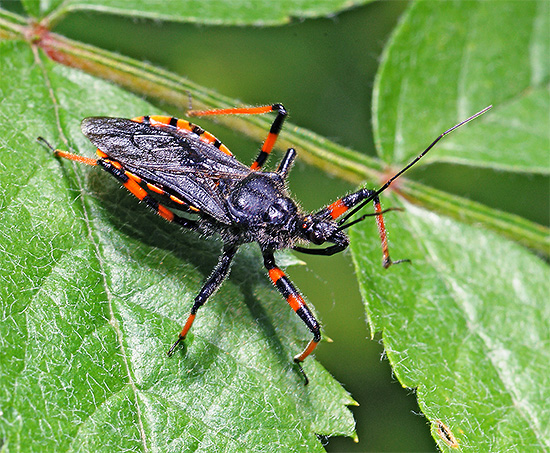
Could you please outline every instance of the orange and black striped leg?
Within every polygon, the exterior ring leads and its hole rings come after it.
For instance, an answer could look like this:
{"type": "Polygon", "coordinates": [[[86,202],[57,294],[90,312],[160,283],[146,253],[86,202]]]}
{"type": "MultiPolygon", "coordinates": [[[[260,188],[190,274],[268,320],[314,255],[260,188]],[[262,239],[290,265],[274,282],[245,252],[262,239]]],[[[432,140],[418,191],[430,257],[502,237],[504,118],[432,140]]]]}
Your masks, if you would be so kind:
{"type": "Polygon", "coordinates": [[[302,352],[294,357],[294,361],[299,367],[301,372],[304,376],[306,381],[306,386],[309,381],[300,363],[304,361],[313,351],[321,339],[320,327],[318,322],[306,304],[300,293],[280,268],[277,267],[274,258],[273,253],[269,252],[264,252],[264,264],[269,273],[270,278],[278,290],[287,301],[291,307],[302,320],[313,334],[313,338],[302,352]]]}
{"type": "Polygon", "coordinates": [[[148,191],[141,187],[136,180],[129,176],[128,172],[124,170],[118,162],[101,158],[97,160],[97,165],[101,167],[121,182],[125,188],[129,190],[133,195],[141,201],[145,202],[153,211],[166,220],[176,223],[184,228],[188,228],[193,230],[197,228],[198,224],[196,221],[176,215],[172,210],[161,204],[150,195],[148,191]]]}
{"type": "Polygon", "coordinates": [[[259,170],[264,164],[272,150],[285,120],[288,115],[288,113],[282,104],[277,103],[269,106],[220,109],[197,111],[192,110],[186,113],[190,116],[226,115],[231,114],[263,114],[272,112],[276,112],[277,115],[256,159],[252,164],[250,168],[253,170],[259,170]]]}
{"type": "MultiPolygon", "coordinates": [[[[53,151],[56,156],[88,165],[93,166],[99,166],[119,180],[130,192],[140,200],[144,202],[159,215],[167,220],[178,224],[183,227],[191,229],[196,229],[198,225],[197,222],[177,215],[168,208],[161,204],[151,197],[147,191],[140,186],[136,180],[130,177],[128,172],[124,170],[118,162],[109,160],[102,157],[98,159],[89,158],[57,149],[52,146],[41,136],[37,140],[44,144],[53,151]]],[[[99,155],[105,154],[98,150],[99,155]]],[[[184,211],[186,206],[181,206],[184,211]]]]}
{"type": "Polygon", "coordinates": [[[179,343],[184,340],[193,323],[196,316],[197,312],[214,292],[218,289],[229,273],[231,263],[234,256],[238,249],[238,246],[232,245],[225,245],[222,253],[216,266],[211,274],[196,297],[189,316],[178,338],[167,353],[168,356],[172,356],[179,343]]]}
{"type": "MultiPolygon", "coordinates": [[[[387,268],[393,264],[397,264],[403,262],[407,262],[410,260],[404,260],[392,261],[389,254],[386,230],[383,217],[383,213],[389,210],[383,211],[381,207],[380,201],[376,191],[372,191],[364,188],[354,193],[347,195],[328,206],[327,209],[332,218],[336,219],[345,213],[349,209],[359,204],[363,205],[365,202],[372,201],[374,205],[377,225],[382,247],[383,258],[382,263],[384,268],[387,268]]],[[[368,214],[346,224],[342,225],[349,216],[347,216],[339,223],[341,228],[346,228],[362,220],[366,217],[373,214],[368,214]]]]}
{"type": "Polygon", "coordinates": [[[98,165],[98,159],[89,158],[64,151],[55,148],[46,140],[42,137],[38,137],[37,140],[38,141],[50,149],[54,154],[56,156],[71,160],[88,165],[93,166],[98,165]]]}
{"type": "MultiPolygon", "coordinates": [[[[358,205],[362,207],[367,202],[373,201],[375,213],[365,214],[354,220],[345,223],[349,216],[357,211],[354,209],[338,222],[340,231],[370,216],[375,216],[381,241],[383,257],[382,264],[385,269],[394,264],[411,261],[409,260],[402,260],[392,261],[389,254],[387,238],[387,234],[384,223],[383,214],[391,210],[399,210],[395,208],[382,210],[379,198],[377,192],[363,188],[356,192],[349,194],[320,210],[316,215],[322,217],[336,220],[350,209],[358,205]]],[[[294,248],[299,251],[312,254],[329,255],[343,250],[336,245],[323,249],[304,249],[297,247],[294,248]]]]}
{"type": "Polygon", "coordinates": [[[387,268],[393,264],[397,264],[405,262],[410,262],[410,259],[404,259],[392,261],[389,255],[388,244],[387,239],[387,235],[384,223],[383,214],[379,198],[377,196],[373,198],[373,202],[375,210],[376,220],[380,238],[381,240],[383,256],[383,267],[387,268]]]}
{"type": "MultiPolygon", "coordinates": [[[[387,239],[387,235],[384,223],[380,201],[376,192],[366,189],[362,189],[354,193],[349,194],[326,207],[329,214],[333,219],[337,219],[347,211],[360,203],[364,203],[366,200],[373,201],[375,209],[375,213],[377,224],[382,246],[383,258],[382,262],[384,268],[388,268],[393,263],[389,255],[387,239]]],[[[346,228],[363,219],[363,217],[342,226],[346,228]]]]}

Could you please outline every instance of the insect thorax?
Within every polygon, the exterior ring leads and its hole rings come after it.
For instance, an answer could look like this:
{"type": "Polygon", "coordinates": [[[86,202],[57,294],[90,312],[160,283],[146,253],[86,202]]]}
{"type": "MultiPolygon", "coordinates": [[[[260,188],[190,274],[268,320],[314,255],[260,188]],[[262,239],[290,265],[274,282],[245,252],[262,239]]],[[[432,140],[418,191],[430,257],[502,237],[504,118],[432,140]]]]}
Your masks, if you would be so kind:
{"type": "Polygon", "coordinates": [[[276,172],[252,172],[233,187],[227,199],[227,208],[236,228],[240,233],[242,243],[258,241],[262,247],[276,249],[285,248],[291,246],[297,238],[297,226],[302,216],[296,204],[288,195],[283,179],[276,172]]]}

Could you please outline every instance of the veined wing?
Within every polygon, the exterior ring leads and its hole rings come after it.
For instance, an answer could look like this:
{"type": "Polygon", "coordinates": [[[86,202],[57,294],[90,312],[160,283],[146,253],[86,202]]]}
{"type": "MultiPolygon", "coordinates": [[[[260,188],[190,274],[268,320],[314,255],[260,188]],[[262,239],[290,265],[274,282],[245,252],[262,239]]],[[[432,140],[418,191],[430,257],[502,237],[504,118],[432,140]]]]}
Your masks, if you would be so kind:
{"type": "MultiPolygon", "coordinates": [[[[206,140],[201,140],[200,128],[196,131],[158,122],[150,124],[133,120],[118,118],[95,117],[83,119],[82,130],[92,143],[110,158],[122,164],[124,168],[151,183],[159,185],[198,209],[224,223],[231,223],[225,207],[225,200],[217,184],[222,179],[240,180],[250,173],[249,169],[228,152],[224,152],[216,145],[206,140]]],[[[174,125],[183,120],[173,119],[174,125]]],[[[152,117],[171,120],[169,117],[152,117]]],[[[214,137],[208,134],[208,140],[214,137]]]]}

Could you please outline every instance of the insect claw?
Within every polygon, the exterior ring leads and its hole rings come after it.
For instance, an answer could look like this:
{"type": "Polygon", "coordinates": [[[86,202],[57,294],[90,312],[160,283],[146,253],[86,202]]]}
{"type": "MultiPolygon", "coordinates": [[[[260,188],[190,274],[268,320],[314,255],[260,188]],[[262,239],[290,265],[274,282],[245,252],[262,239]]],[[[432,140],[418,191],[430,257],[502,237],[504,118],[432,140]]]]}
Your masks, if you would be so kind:
{"type": "Polygon", "coordinates": [[[37,141],[50,149],[51,151],[55,153],[56,150],[55,149],[47,140],[40,136],[38,138],[37,136],[37,141]]]}
{"type": "Polygon", "coordinates": [[[386,269],[390,267],[391,265],[403,263],[411,263],[411,260],[409,259],[402,259],[393,261],[392,259],[388,257],[384,259],[383,260],[383,267],[386,269]]]}
{"type": "Polygon", "coordinates": [[[193,110],[192,106],[193,102],[192,95],[190,91],[186,90],[188,97],[188,111],[189,111],[193,110]]]}
{"type": "Polygon", "coordinates": [[[304,384],[306,387],[309,383],[309,380],[301,364],[301,361],[296,358],[294,360],[295,363],[298,367],[300,372],[303,376],[305,381],[304,384]]]}
{"type": "Polygon", "coordinates": [[[175,350],[178,345],[184,338],[185,337],[180,336],[177,341],[174,342],[174,343],[167,353],[167,356],[170,357],[174,354],[175,350]]]}

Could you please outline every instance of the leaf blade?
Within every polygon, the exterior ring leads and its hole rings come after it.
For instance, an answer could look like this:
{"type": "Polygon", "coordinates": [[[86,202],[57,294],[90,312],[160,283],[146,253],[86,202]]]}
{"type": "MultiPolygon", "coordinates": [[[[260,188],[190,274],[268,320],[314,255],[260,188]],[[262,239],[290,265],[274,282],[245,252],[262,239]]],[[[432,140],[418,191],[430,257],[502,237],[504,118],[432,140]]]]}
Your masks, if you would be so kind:
{"type": "Polygon", "coordinates": [[[418,153],[414,144],[422,143],[426,136],[436,137],[451,124],[460,121],[489,104],[495,105],[490,113],[476,122],[491,125],[483,135],[477,134],[476,146],[472,147],[473,128],[451,135],[427,157],[428,161],[446,161],[523,172],[550,173],[550,165],[546,151],[550,145],[548,116],[544,113],[550,109],[549,83],[550,79],[550,62],[547,56],[550,28],[546,26],[550,10],[547,2],[528,1],[521,4],[505,2],[499,4],[499,14],[495,14],[490,4],[479,2],[435,4],[431,2],[418,2],[410,9],[393,36],[378,74],[375,88],[374,111],[375,135],[380,155],[386,162],[401,163],[418,153]],[[521,140],[510,140],[510,125],[526,131],[521,140]],[[501,32],[506,29],[518,29],[522,32],[513,36],[501,32]],[[545,58],[532,57],[544,53],[545,58]],[[530,133],[535,128],[538,134],[530,133]]]}
{"type": "MultiPolygon", "coordinates": [[[[308,0],[271,2],[262,0],[253,2],[238,0],[227,2],[212,0],[188,0],[176,2],[168,2],[160,0],[137,1],[129,2],[122,0],[67,0],[47,5],[40,11],[42,15],[49,14],[48,22],[54,23],[70,12],[77,11],[95,11],[132,17],[166,21],[190,22],[194,23],[216,25],[280,25],[288,22],[295,17],[306,18],[327,16],[352,7],[367,3],[373,0],[330,0],[308,0]]],[[[30,1],[30,6],[36,14],[34,4],[30,1]]]]}
{"type": "Polygon", "coordinates": [[[417,388],[420,407],[430,420],[443,420],[464,447],[507,449],[515,445],[549,447],[550,433],[547,428],[548,416],[544,401],[547,396],[548,380],[544,370],[550,351],[548,332],[550,313],[546,301],[549,291],[550,271],[544,263],[519,246],[489,232],[451,220],[406,204],[406,213],[399,216],[400,223],[392,224],[392,244],[404,257],[412,259],[412,264],[382,270],[374,225],[365,225],[353,229],[352,250],[372,331],[382,331],[386,353],[399,380],[406,387],[417,388]]]}
{"type": "Polygon", "coordinates": [[[6,416],[0,422],[0,429],[6,444],[34,449],[76,450],[82,445],[122,445],[134,450],[169,443],[174,449],[219,444],[254,449],[279,447],[296,451],[322,451],[315,433],[353,435],[354,422],[346,405],[354,401],[314,360],[306,364],[313,385],[306,387],[291,361],[292,351],[300,349],[309,334],[264,276],[257,251],[245,250],[237,256],[232,276],[203,311],[183,352],[170,360],[165,354],[186,316],[188,307],[217,259],[219,245],[192,238],[148,212],[104,173],[69,162],[58,162],[34,140],[40,132],[52,143],[67,143],[70,149],[93,151],[79,130],[81,117],[104,114],[130,117],[151,112],[150,104],[107,83],[55,63],[23,42],[3,42],[0,64],[15,76],[0,82],[0,90],[6,107],[0,120],[3,127],[2,152],[0,205],[3,209],[0,245],[7,259],[0,272],[3,283],[2,311],[8,322],[2,324],[2,380],[0,396],[6,416]],[[166,416],[158,411],[168,406],[170,420],[191,419],[190,426],[172,427],[164,433],[166,416]],[[38,108],[29,108],[24,92],[33,92],[38,108]],[[26,120],[15,134],[11,118],[24,116],[26,120]],[[112,430],[100,429],[108,420],[112,430]],[[40,395],[46,395],[38,404],[34,400],[40,395]]]}
{"type": "MultiPolygon", "coordinates": [[[[402,201],[405,211],[391,227],[392,245],[414,264],[380,271],[378,246],[368,237],[377,237],[374,227],[363,224],[352,231],[352,251],[372,332],[381,330],[388,357],[402,385],[417,389],[420,407],[432,424],[432,432],[441,449],[449,446],[437,432],[446,425],[461,448],[479,450],[526,448],[548,449],[550,442],[546,404],[548,381],[543,369],[550,353],[548,334],[550,315],[546,301],[550,292],[550,269],[547,264],[521,247],[481,228],[463,224],[460,219],[491,216],[494,230],[503,220],[509,228],[525,219],[502,218],[499,214],[476,203],[462,200],[407,181],[399,181],[398,193],[406,199],[441,208],[437,211],[454,215],[459,221],[426,211],[402,201]]],[[[435,3],[419,1],[411,6],[389,44],[376,81],[374,112],[378,152],[389,163],[405,162],[418,153],[417,146],[427,129],[418,129],[415,124],[443,124],[428,127],[434,136],[488,104],[495,104],[491,112],[443,140],[430,154],[427,159],[516,172],[548,174],[550,141],[547,112],[550,108],[547,79],[550,72],[547,55],[534,63],[531,52],[538,54],[548,46],[547,31],[540,26],[548,21],[547,6],[534,1],[520,4],[506,1],[495,16],[484,2],[435,3]],[[511,41],[501,31],[522,26],[522,32],[511,41]],[[467,107],[479,101],[478,107],[467,107]],[[434,119],[433,112],[442,112],[434,119]]],[[[549,251],[548,228],[534,225],[514,238],[526,244],[536,235],[549,251]]]]}

